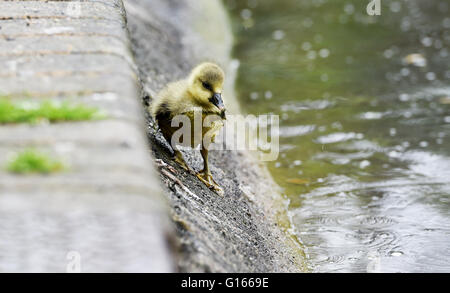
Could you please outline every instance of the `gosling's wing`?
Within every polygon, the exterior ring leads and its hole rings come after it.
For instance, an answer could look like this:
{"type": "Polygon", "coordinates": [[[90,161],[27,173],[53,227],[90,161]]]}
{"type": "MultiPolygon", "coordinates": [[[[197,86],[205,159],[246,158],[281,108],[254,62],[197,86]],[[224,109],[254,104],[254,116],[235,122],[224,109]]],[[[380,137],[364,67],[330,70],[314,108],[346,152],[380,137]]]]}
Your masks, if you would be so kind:
{"type": "Polygon", "coordinates": [[[170,83],[158,93],[155,99],[151,104],[150,108],[150,112],[155,119],[160,112],[169,113],[171,117],[179,111],[179,107],[182,102],[183,97],[186,89],[186,81],[182,80],[183,81],[179,81],[170,83]]]}

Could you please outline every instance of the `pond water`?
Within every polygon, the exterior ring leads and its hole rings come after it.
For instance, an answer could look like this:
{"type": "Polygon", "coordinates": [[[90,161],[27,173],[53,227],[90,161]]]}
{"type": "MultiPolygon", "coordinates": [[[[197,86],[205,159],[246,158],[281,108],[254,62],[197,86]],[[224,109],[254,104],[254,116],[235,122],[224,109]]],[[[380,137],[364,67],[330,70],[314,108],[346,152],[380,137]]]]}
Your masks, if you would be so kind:
{"type": "Polygon", "coordinates": [[[312,271],[321,272],[450,272],[450,0],[381,1],[381,16],[368,16],[365,9],[370,0],[224,0],[232,19],[236,40],[234,56],[240,63],[237,85],[237,91],[243,111],[253,114],[273,113],[280,116],[280,157],[267,165],[290,202],[290,210],[297,235],[304,245],[312,271]]]}

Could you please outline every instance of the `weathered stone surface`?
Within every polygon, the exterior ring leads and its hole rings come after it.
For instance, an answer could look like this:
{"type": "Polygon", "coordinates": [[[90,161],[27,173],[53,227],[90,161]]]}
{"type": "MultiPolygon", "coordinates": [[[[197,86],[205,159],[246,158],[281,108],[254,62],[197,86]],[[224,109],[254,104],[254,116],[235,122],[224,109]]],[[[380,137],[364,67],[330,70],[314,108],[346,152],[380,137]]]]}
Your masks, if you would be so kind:
{"type": "Polygon", "coordinates": [[[120,56],[126,60],[131,61],[127,44],[123,42],[123,41],[113,37],[93,36],[55,36],[49,35],[51,36],[27,36],[8,39],[0,39],[0,56],[42,55],[65,54],[110,54],[120,56]]]}
{"type": "Polygon", "coordinates": [[[64,55],[34,55],[5,57],[0,57],[0,64],[4,64],[0,69],[0,94],[4,93],[18,101],[33,99],[68,101],[74,104],[84,104],[104,110],[109,116],[129,120],[141,121],[142,111],[141,104],[136,102],[136,69],[122,57],[116,55],[102,54],[66,54],[64,55]]]}
{"type": "Polygon", "coordinates": [[[130,65],[125,59],[117,55],[101,54],[80,54],[76,55],[72,54],[66,55],[47,55],[0,57],[0,63],[6,65],[0,69],[0,77],[7,77],[13,75],[26,75],[30,76],[37,75],[44,73],[53,73],[61,75],[64,73],[69,74],[67,73],[98,72],[127,75],[135,79],[135,72],[130,65]]]}
{"type": "Polygon", "coordinates": [[[67,254],[74,251],[81,256],[81,272],[169,272],[174,269],[167,237],[171,232],[167,217],[167,208],[147,145],[143,123],[136,68],[130,51],[123,6],[120,0],[98,1],[0,1],[0,93],[15,101],[40,100],[63,100],[95,106],[107,114],[106,120],[30,125],[0,125],[0,272],[65,272],[70,261],[67,254]],[[27,148],[33,148],[63,162],[66,167],[62,172],[48,175],[15,175],[7,172],[5,166],[15,154],[27,148]],[[79,14],[68,10],[71,4],[80,5],[79,14]]]}
{"type": "Polygon", "coordinates": [[[163,272],[172,270],[171,263],[166,259],[167,254],[165,238],[155,236],[165,234],[164,214],[153,208],[155,200],[144,196],[138,196],[128,193],[115,193],[101,194],[97,191],[90,194],[61,193],[59,192],[45,192],[9,193],[0,195],[0,272],[65,272],[70,262],[70,252],[79,253],[82,272],[163,272]]]}
{"type": "Polygon", "coordinates": [[[1,93],[6,94],[14,94],[21,93],[31,95],[38,93],[56,93],[61,92],[84,93],[107,92],[116,92],[122,98],[136,94],[136,81],[132,76],[122,75],[121,73],[87,72],[65,72],[63,67],[60,72],[56,71],[38,74],[22,75],[18,75],[14,77],[5,77],[0,79],[0,85],[1,93]]]}
{"type": "Polygon", "coordinates": [[[124,21],[115,19],[110,20],[100,19],[95,19],[87,21],[84,19],[71,18],[43,19],[35,18],[33,19],[20,19],[2,20],[0,26],[0,38],[9,39],[13,39],[17,37],[32,36],[40,36],[63,35],[69,36],[73,35],[84,36],[110,36],[121,40],[126,43],[128,37],[124,29],[124,21]]]}
{"type": "Polygon", "coordinates": [[[21,92],[8,95],[10,99],[18,102],[27,101],[31,98],[35,101],[48,101],[67,102],[72,105],[82,105],[99,109],[106,115],[108,119],[115,118],[128,121],[133,121],[137,123],[142,123],[142,105],[136,103],[135,98],[123,96],[115,92],[99,92],[85,91],[83,92],[43,92],[35,93],[31,96],[21,92]]]}
{"type": "Polygon", "coordinates": [[[140,127],[137,124],[118,120],[98,120],[100,121],[69,123],[61,123],[49,125],[39,125],[31,126],[22,124],[14,125],[8,125],[0,127],[0,145],[23,146],[26,144],[35,145],[51,145],[59,142],[66,143],[75,143],[79,145],[88,145],[95,146],[112,147],[124,145],[130,148],[144,150],[142,146],[143,139],[140,127]]]}
{"type": "Polygon", "coordinates": [[[46,1],[44,4],[43,1],[0,1],[0,19],[23,18],[85,18],[104,19],[119,20],[124,18],[124,12],[120,8],[120,4],[116,1],[115,5],[108,4],[107,2],[93,1],[46,1]]]}

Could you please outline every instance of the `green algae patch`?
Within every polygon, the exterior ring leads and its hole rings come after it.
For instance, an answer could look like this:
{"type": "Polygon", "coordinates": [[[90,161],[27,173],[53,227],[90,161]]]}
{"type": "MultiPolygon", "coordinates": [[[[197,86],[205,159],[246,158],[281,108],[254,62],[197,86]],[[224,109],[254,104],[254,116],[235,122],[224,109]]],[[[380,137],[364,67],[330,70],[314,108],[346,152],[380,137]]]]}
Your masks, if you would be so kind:
{"type": "Polygon", "coordinates": [[[35,150],[29,149],[30,150],[25,150],[16,155],[15,157],[10,160],[7,166],[7,170],[12,173],[21,174],[47,174],[61,171],[64,169],[64,165],[60,162],[56,160],[51,158],[47,155],[39,152],[35,150]]]}
{"type": "Polygon", "coordinates": [[[80,104],[73,105],[68,102],[46,101],[39,102],[31,101],[27,101],[13,102],[5,98],[0,98],[0,124],[23,123],[35,124],[43,121],[47,121],[51,123],[58,122],[91,120],[102,119],[106,117],[106,115],[95,108],[80,104]]]}

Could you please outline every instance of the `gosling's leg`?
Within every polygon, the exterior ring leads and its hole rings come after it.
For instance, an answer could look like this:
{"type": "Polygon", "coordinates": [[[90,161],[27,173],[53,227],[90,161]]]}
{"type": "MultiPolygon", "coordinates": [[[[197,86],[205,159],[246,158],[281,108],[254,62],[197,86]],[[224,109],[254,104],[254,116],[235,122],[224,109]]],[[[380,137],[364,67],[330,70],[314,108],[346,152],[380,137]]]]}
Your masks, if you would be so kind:
{"type": "Polygon", "coordinates": [[[200,151],[204,162],[204,166],[202,170],[196,175],[207,187],[217,192],[218,194],[223,195],[223,191],[219,185],[215,182],[211,173],[209,169],[208,160],[208,151],[206,148],[202,148],[200,151]]]}
{"type": "Polygon", "coordinates": [[[182,154],[179,150],[174,149],[174,158],[175,162],[176,162],[184,169],[190,173],[195,174],[195,172],[191,170],[185,161],[182,154]]]}

